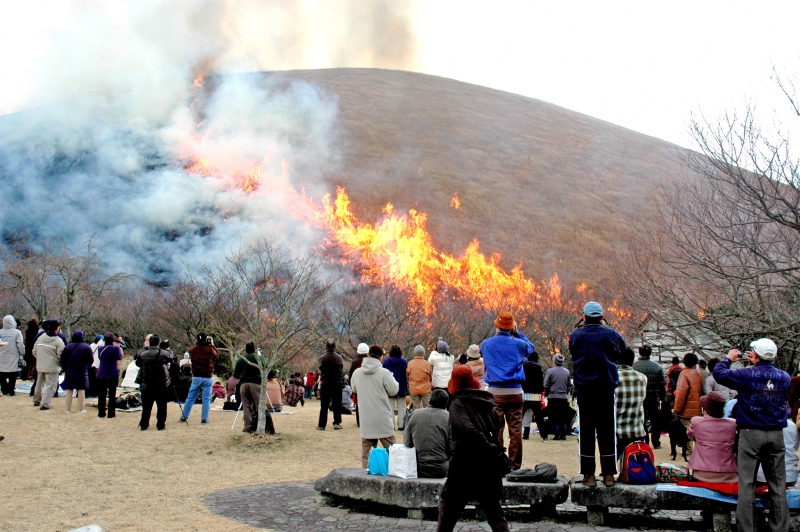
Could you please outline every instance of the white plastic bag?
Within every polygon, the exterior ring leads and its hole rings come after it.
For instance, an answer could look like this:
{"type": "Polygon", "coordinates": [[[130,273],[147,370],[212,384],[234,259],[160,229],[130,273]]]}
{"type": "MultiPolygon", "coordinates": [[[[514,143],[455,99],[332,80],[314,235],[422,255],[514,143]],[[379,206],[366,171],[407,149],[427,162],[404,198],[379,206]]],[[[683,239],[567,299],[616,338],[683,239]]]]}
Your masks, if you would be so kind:
{"type": "Polygon", "coordinates": [[[416,452],[414,448],[409,448],[402,444],[392,444],[389,449],[389,458],[388,475],[405,479],[413,478],[417,478],[417,473],[416,452]]]}

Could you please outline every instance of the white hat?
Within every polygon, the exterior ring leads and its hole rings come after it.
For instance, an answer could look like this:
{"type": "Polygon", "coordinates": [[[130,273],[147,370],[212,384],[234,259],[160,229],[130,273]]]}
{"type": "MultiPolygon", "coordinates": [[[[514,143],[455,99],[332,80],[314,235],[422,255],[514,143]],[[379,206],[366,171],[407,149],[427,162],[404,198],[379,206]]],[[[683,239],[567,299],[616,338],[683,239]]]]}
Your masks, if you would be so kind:
{"type": "Polygon", "coordinates": [[[365,343],[360,343],[357,347],[357,354],[368,354],[369,352],[369,346],[365,343]]]}
{"type": "Polygon", "coordinates": [[[771,360],[775,358],[777,354],[777,346],[773,341],[767,338],[763,338],[755,341],[751,342],[750,346],[760,359],[767,360],[771,360]]]}

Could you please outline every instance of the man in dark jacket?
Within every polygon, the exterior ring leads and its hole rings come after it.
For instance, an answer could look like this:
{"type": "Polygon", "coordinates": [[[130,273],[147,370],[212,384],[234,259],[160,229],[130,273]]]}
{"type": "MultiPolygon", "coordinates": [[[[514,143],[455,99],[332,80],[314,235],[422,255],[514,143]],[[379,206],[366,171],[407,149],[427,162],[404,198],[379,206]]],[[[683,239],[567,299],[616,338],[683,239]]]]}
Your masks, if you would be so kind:
{"type": "Polygon", "coordinates": [[[150,417],[154,402],[157,407],[157,419],[156,426],[158,430],[164,430],[166,421],[168,398],[166,392],[171,383],[169,376],[168,368],[174,357],[171,351],[166,351],[159,348],[160,339],[158,335],[152,334],[149,339],[149,346],[138,353],[137,362],[140,368],[141,382],[140,386],[142,405],[142,413],[139,425],[141,430],[145,430],[149,427],[150,417]]]}
{"type": "Polygon", "coordinates": [[[755,502],[756,473],[760,463],[763,468],[769,489],[771,508],[769,515],[769,527],[772,532],[787,532],[789,528],[789,513],[785,489],[786,474],[785,467],[785,449],[782,431],[787,421],[787,402],[791,380],[788,373],[773,366],[773,361],[777,355],[777,347],[771,339],[763,338],[750,343],[751,350],[746,353],[747,358],[754,366],[735,370],[730,369],[732,363],[738,361],[741,354],[737,349],[731,350],[726,357],[714,367],[713,376],[717,382],[739,392],[735,417],[738,430],[738,476],[739,480],[738,499],[736,514],[737,530],[741,532],[755,532],[757,528],[753,518],[755,502]]]}
{"type": "Polygon", "coordinates": [[[544,376],[538,353],[534,351],[523,364],[523,368],[525,376],[525,380],[522,385],[524,402],[522,423],[524,440],[529,439],[531,422],[535,418],[538,430],[543,442],[548,442],[548,431],[544,423],[544,417],[542,411],[542,394],[544,390],[544,376]]]}
{"type": "Polygon", "coordinates": [[[326,352],[319,358],[320,404],[320,412],[317,430],[325,430],[327,423],[329,405],[333,411],[333,424],[334,430],[341,429],[342,389],[344,385],[343,358],[335,351],[336,345],[334,339],[328,339],[326,343],[326,352]]]}
{"type": "Polygon", "coordinates": [[[522,384],[525,379],[523,363],[534,350],[534,346],[521,332],[517,331],[516,324],[511,313],[507,311],[501,311],[495,321],[496,335],[483,341],[480,348],[485,364],[485,381],[488,386],[488,391],[493,394],[496,408],[500,421],[499,429],[497,435],[499,445],[503,446],[503,434],[506,422],[508,423],[509,441],[508,455],[515,470],[521,467],[523,453],[522,444],[522,425],[523,403],[522,384]]]}
{"type": "Polygon", "coordinates": [[[603,309],[598,302],[588,302],[584,307],[584,325],[573,332],[569,339],[569,348],[572,356],[574,373],[573,377],[579,412],[579,437],[581,472],[584,484],[596,485],[595,439],[600,452],[601,472],[605,486],[614,486],[614,476],[617,472],[616,449],[615,402],[614,391],[619,383],[617,364],[620,355],[626,346],[624,339],[613,328],[603,325],[603,309]]]}
{"type": "Polygon", "coordinates": [[[233,377],[239,379],[237,386],[236,397],[241,399],[242,405],[244,425],[243,432],[253,433],[257,430],[258,418],[258,407],[261,395],[261,370],[258,365],[266,367],[266,361],[263,356],[259,356],[260,362],[256,357],[254,343],[250,342],[245,345],[245,355],[238,359],[234,368],[233,377]]]}
{"type": "Polygon", "coordinates": [[[633,365],[633,369],[647,376],[647,390],[644,402],[645,430],[650,436],[650,443],[654,449],[661,449],[660,438],[661,427],[659,421],[659,416],[661,404],[665,399],[666,389],[666,381],[663,369],[657,362],[651,360],[652,347],[645,345],[639,347],[639,360],[633,365]]]}
{"type": "Polygon", "coordinates": [[[566,434],[572,426],[567,426],[573,414],[568,415],[570,410],[569,403],[570,374],[569,370],[563,367],[565,357],[559,353],[553,356],[554,367],[550,368],[547,372],[544,381],[543,387],[546,394],[548,402],[547,411],[548,420],[553,426],[555,435],[553,440],[566,440],[566,434]]]}
{"type": "Polygon", "coordinates": [[[213,338],[204,332],[200,332],[197,336],[197,343],[189,351],[193,375],[192,384],[185,403],[180,421],[185,423],[189,417],[195,401],[202,390],[201,424],[208,423],[211,401],[211,396],[213,384],[214,362],[219,357],[218,350],[214,347],[213,338]]]}

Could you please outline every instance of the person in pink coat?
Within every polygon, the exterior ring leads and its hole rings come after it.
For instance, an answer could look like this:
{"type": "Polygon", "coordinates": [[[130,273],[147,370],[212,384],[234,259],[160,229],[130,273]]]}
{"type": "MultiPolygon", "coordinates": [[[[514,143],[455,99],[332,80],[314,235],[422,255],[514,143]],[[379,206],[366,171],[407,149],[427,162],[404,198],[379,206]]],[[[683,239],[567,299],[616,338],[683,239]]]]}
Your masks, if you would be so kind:
{"type": "Polygon", "coordinates": [[[714,391],[700,398],[700,404],[705,413],[705,417],[693,417],[687,432],[688,437],[695,441],[694,451],[689,460],[688,467],[696,480],[713,483],[727,483],[738,482],[738,468],[736,459],[733,454],[734,440],[736,436],[736,420],[723,417],[725,398],[721,393],[714,391]]]}

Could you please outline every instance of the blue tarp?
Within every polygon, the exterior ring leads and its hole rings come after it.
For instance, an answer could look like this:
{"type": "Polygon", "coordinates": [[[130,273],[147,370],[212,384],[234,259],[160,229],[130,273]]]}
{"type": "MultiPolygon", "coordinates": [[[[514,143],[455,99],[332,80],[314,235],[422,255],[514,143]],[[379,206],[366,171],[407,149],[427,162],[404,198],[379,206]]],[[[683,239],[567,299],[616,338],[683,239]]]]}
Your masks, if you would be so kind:
{"type": "MultiPolygon", "coordinates": [[[[733,504],[737,504],[737,497],[720,493],[706,488],[683,486],[679,486],[675,484],[660,483],[656,485],[657,491],[665,491],[678,492],[697,497],[733,504]]],[[[786,490],[788,504],[790,509],[800,509],[800,487],[795,488],[790,488],[786,490]]],[[[757,507],[769,507],[769,501],[764,497],[760,497],[755,499],[757,507]]]]}

